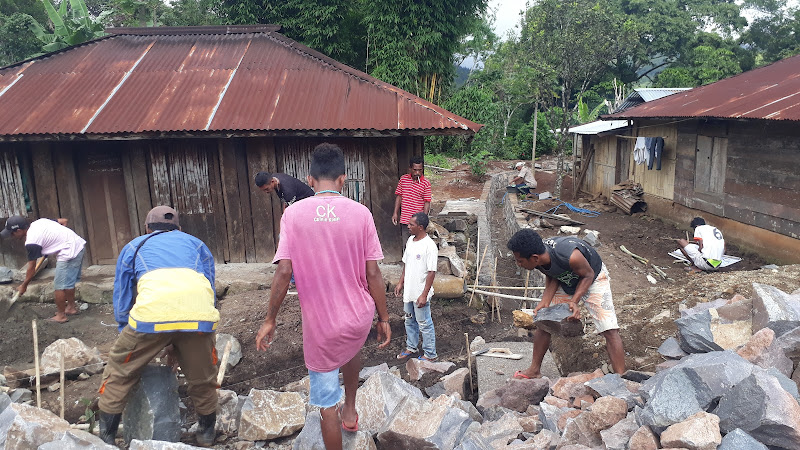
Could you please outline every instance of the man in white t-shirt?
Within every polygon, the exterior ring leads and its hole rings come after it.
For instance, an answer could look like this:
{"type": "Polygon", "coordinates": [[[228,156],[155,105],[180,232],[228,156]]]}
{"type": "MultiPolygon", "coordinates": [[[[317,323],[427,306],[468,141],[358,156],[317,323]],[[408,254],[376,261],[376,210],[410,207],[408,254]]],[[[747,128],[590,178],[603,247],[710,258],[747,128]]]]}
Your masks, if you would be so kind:
{"type": "Polygon", "coordinates": [[[86,241],[79,236],[72,230],[66,227],[66,219],[53,220],[49,219],[38,219],[30,224],[26,218],[19,216],[13,216],[7,219],[6,224],[0,235],[5,238],[10,236],[24,241],[28,259],[28,265],[25,278],[18,290],[20,295],[25,293],[28,285],[35,274],[36,259],[48,255],[57,255],[57,262],[54,279],[55,301],[57,308],[57,314],[49,320],[54,322],[63,323],[68,321],[68,315],[79,314],[75,301],[75,285],[80,279],[82,265],[86,241]]]}
{"type": "Polygon", "coordinates": [[[438,258],[438,249],[436,244],[427,234],[426,229],[429,223],[429,216],[423,212],[413,214],[409,221],[408,228],[411,235],[407,241],[402,260],[404,264],[402,273],[398,284],[395,289],[395,296],[399,296],[403,292],[405,319],[405,325],[407,336],[406,349],[397,355],[397,359],[406,359],[418,351],[420,332],[423,340],[422,346],[423,354],[418,358],[432,361],[438,358],[435,343],[435,332],[430,309],[430,300],[434,293],[433,284],[437,268],[438,258]]]}
{"type": "Polygon", "coordinates": [[[531,169],[522,160],[515,165],[515,169],[520,171],[518,175],[513,178],[510,185],[517,188],[521,192],[527,194],[531,189],[535,189],[537,186],[537,182],[531,169]]]}
{"type": "Polygon", "coordinates": [[[725,242],[721,231],[715,227],[706,224],[703,218],[699,217],[695,217],[691,222],[691,227],[694,228],[694,243],[690,243],[682,238],[677,241],[683,254],[690,260],[697,269],[705,271],[717,271],[721,265],[725,247],[725,242]]]}

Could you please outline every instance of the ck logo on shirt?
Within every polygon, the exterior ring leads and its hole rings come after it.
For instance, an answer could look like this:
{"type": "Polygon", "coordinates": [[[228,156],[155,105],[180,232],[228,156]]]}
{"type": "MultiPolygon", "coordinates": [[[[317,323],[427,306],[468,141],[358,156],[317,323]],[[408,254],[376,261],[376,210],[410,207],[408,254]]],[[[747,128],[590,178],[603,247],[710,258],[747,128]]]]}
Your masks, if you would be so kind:
{"type": "Polygon", "coordinates": [[[334,211],[335,206],[329,204],[327,205],[321,205],[317,206],[316,211],[316,216],[314,220],[316,222],[335,222],[341,220],[336,215],[334,211]]]}
{"type": "Polygon", "coordinates": [[[416,257],[417,260],[421,260],[421,254],[417,254],[416,257]]]}

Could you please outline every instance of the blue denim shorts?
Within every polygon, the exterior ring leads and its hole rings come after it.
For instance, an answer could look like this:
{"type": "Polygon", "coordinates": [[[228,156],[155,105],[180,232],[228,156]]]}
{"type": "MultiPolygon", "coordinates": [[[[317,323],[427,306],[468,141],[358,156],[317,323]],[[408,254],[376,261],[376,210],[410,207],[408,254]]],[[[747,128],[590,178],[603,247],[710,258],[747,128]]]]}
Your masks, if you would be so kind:
{"type": "Polygon", "coordinates": [[[339,368],[329,372],[317,372],[309,370],[310,381],[309,398],[309,403],[320,408],[328,408],[336,405],[340,400],[343,394],[343,391],[340,385],[339,378],[339,368]]]}
{"type": "Polygon", "coordinates": [[[85,251],[85,247],[75,258],[67,261],[57,261],[54,279],[54,290],[63,290],[74,289],[77,282],[80,281],[81,273],[81,267],[85,251]]]}

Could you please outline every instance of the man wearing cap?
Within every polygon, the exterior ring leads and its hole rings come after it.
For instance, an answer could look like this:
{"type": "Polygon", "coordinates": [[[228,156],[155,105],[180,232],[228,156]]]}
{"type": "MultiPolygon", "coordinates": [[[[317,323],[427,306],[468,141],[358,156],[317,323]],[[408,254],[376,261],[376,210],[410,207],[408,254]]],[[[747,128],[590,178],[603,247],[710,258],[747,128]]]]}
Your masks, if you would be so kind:
{"type": "Polygon", "coordinates": [[[134,239],[123,248],[117,262],[113,296],[114,312],[120,333],[110,351],[100,390],[100,436],[107,444],[113,444],[129,391],[136,383],[143,368],[163,350],[167,350],[168,360],[177,359],[188,384],[187,394],[192,398],[198,417],[197,445],[210,446],[214,443],[217,401],[215,334],[220,315],[215,306],[215,269],[213,256],[207,246],[200,240],[180,230],[178,213],[169,206],[157,206],[148,213],[145,221],[147,234],[134,239]]]}
{"type": "Polygon", "coordinates": [[[515,169],[520,171],[518,175],[511,180],[511,186],[515,187],[522,193],[527,194],[531,189],[535,189],[537,185],[533,172],[523,161],[520,161],[515,164],[515,169]]]}
{"type": "Polygon", "coordinates": [[[56,315],[48,320],[60,323],[68,322],[68,315],[74,315],[79,313],[75,302],[75,285],[80,279],[82,265],[86,241],[79,236],[72,230],[66,227],[66,219],[53,220],[44,218],[36,220],[30,224],[26,218],[19,216],[13,216],[7,219],[5,227],[0,234],[4,238],[11,236],[24,241],[28,260],[28,265],[25,278],[18,290],[20,295],[24,294],[35,273],[36,259],[46,255],[57,255],[57,262],[54,280],[54,294],[57,311],[56,315]]]}

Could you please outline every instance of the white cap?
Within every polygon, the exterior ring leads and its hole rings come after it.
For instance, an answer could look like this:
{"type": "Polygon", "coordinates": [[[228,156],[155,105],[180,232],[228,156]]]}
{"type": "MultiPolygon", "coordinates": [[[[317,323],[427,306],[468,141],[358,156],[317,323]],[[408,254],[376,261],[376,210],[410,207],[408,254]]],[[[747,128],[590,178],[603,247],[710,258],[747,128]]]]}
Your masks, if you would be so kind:
{"type": "Polygon", "coordinates": [[[516,162],[515,168],[518,167],[523,166],[525,163],[521,161],[517,163],[516,162]]]}

